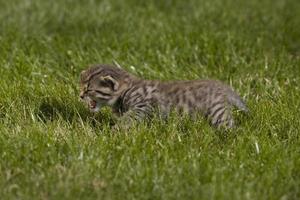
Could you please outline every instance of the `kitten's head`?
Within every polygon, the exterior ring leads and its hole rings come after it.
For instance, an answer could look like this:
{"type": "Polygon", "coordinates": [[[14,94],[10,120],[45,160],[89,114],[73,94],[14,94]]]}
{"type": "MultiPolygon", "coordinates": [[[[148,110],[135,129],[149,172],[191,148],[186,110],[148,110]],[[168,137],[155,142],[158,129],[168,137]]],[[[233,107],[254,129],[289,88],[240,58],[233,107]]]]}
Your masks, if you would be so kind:
{"type": "Polygon", "coordinates": [[[106,106],[113,106],[119,98],[122,93],[130,86],[130,84],[135,77],[123,70],[114,66],[108,65],[97,65],[89,68],[81,72],[80,79],[80,96],[81,100],[87,104],[89,108],[92,112],[97,112],[101,107],[106,106]]]}

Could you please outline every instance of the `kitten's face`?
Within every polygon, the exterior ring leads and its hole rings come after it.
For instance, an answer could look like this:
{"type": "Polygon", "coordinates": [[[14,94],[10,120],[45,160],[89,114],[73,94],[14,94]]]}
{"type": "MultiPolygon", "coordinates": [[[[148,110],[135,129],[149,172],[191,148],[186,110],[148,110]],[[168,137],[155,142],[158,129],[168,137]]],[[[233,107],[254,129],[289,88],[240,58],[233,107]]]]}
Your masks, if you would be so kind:
{"type": "Polygon", "coordinates": [[[80,96],[81,100],[87,104],[89,108],[92,112],[97,112],[101,107],[106,106],[114,106],[118,99],[125,90],[129,88],[132,81],[137,79],[136,77],[121,69],[114,66],[102,64],[103,65],[99,65],[93,66],[81,72],[80,79],[80,96]]]}
{"type": "Polygon", "coordinates": [[[103,73],[102,74],[100,70],[97,71],[99,72],[91,72],[90,70],[86,70],[81,73],[80,90],[80,97],[83,102],[85,102],[88,107],[89,107],[90,111],[95,112],[99,111],[101,107],[106,106],[113,106],[117,100],[120,95],[119,88],[119,84],[117,80],[110,75],[103,73]]]}

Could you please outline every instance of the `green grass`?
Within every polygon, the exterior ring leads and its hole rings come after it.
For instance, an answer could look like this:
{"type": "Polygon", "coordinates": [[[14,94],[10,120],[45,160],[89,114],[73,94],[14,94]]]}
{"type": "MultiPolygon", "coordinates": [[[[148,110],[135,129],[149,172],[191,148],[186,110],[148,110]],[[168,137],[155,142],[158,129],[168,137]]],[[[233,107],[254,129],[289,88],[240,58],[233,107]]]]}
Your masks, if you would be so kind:
{"type": "Polygon", "coordinates": [[[34,1],[0,0],[0,199],[238,199],[300,199],[300,12],[299,0],[253,0],[249,1],[219,0],[190,0],[140,1],[136,0],[92,1],[34,1]],[[213,129],[204,120],[193,121],[172,117],[167,123],[156,120],[150,125],[141,124],[125,132],[114,134],[110,131],[111,114],[108,108],[95,115],[89,113],[78,99],[79,89],[78,84],[79,72],[91,63],[118,63],[130,72],[145,78],[162,80],[208,78],[219,79],[231,85],[245,98],[250,110],[250,116],[237,116],[241,122],[238,128],[227,133],[213,129]]]}

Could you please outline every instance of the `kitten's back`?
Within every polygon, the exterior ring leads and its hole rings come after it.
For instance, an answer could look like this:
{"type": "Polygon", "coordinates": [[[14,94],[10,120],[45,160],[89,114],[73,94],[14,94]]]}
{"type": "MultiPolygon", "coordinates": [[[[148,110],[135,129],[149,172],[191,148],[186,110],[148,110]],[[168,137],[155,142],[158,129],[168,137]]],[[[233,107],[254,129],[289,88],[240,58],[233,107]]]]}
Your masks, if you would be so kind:
{"type": "Polygon", "coordinates": [[[236,92],[234,92],[232,88],[225,84],[219,81],[213,80],[194,80],[190,81],[180,81],[160,82],[159,87],[160,96],[164,99],[159,101],[162,105],[160,105],[163,109],[169,111],[171,107],[175,107],[186,112],[190,114],[197,112],[201,112],[208,118],[209,118],[212,124],[217,126],[221,125],[225,125],[229,127],[233,127],[233,119],[231,113],[231,107],[234,106],[243,111],[248,111],[247,107],[243,101],[236,92]]]}

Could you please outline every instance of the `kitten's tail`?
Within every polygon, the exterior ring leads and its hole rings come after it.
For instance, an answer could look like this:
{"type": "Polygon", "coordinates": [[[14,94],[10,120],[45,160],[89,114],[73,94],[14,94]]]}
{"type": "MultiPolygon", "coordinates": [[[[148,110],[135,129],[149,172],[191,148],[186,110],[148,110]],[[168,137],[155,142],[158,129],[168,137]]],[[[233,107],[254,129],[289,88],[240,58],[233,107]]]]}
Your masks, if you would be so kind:
{"type": "Polygon", "coordinates": [[[249,110],[246,105],[244,101],[242,100],[240,96],[235,93],[236,92],[231,91],[229,95],[227,96],[228,102],[231,104],[229,105],[235,106],[242,111],[247,113],[248,111],[249,113],[249,110]]]}

